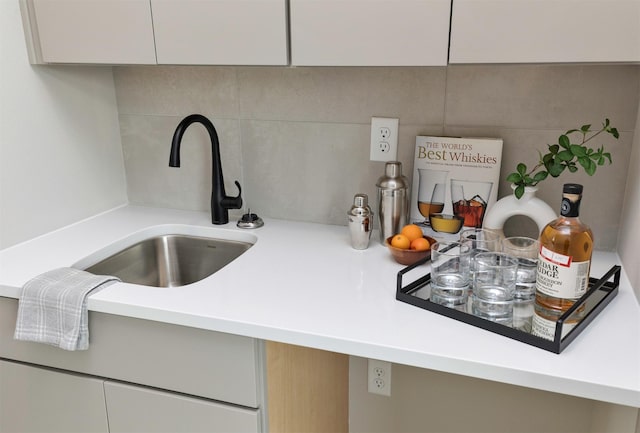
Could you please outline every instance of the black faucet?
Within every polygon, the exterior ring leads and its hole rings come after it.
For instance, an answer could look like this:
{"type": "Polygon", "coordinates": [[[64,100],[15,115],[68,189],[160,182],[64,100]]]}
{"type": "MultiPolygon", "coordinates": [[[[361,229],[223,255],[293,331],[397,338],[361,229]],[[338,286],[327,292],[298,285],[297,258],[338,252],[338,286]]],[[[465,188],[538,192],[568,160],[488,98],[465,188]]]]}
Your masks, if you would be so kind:
{"type": "Polygon", "coordinates": [[[235,181],[239,193],[237,197],[232,197],[226,196],[220,155],[220,147],[217,133],[214,126],[209,119],[202,115],[198,114],[193,114],[184,118],[178,125],[173,136],[171,148],[169,166],[174,167],[180,167],[180,148],[182,137],[186,129],[193,123],[197,122],[202,124],[207,130],[211,138],[212,152],[212,179],[211,212],[212,224],[220,225],[228,223],[228,209],[239,209],[242,207],[241,188],[239,182],[235,181]]]}

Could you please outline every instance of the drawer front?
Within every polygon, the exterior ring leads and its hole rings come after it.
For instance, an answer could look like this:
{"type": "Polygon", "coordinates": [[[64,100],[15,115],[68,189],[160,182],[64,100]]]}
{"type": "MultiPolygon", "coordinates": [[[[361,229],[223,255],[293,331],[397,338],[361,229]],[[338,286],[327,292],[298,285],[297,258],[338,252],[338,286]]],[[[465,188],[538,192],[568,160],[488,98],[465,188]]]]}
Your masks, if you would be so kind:
{"type": "Polygon", "coordinates": [[[43,344],[13,340],[16,320],[18,300],[0,297],[0,357],[156,387],[255,408],[260,407],[263,401],[262,342],[251,338],[163,323],[93,312],[89,312],[90,348],[85,351],[71,352],[43,344]]]}
{"type": "Polygon", "coordinates": [[[170,432],[247,433],[260,431],[260,423],[259,410],[242,408],[217,403],[201,399],[128,385],[106,381],[104,386],[110,433],[141,432],[170,432]]]}
{"type": "Polygon", "coordinates": [[[66,374],[43,368],[39,368],[12,362],[0,361],[0,432],[24,433],[31,432],[82,432],[109,433],[104,397],[103,380],[71,374],[66,374]]]}

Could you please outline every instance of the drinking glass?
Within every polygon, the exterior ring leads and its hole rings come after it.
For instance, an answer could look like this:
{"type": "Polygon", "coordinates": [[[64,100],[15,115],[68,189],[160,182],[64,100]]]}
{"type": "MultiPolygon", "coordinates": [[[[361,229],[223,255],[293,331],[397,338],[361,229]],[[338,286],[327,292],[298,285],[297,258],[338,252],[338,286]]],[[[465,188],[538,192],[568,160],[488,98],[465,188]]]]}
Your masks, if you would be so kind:
{"type": "Polygon", "coordinates": [[[507,326],[513,326],[513,308],[518,264],[516,259],[504,253],[495,252],[479,253],[474,259],[476,268],[473,278],[472,313],[476,316],[507,326]]]}
{"type": "Polygon", "coordinates": [[[457,242],[438,241],[431,246],[431,289],[430,300],[435,303],[462,310],[466,310],[466,305],[468,297],[470,284],[470,246],[457,242]]]}
{"type": "Polygon", "coordinates": [[[531,322],[534,311],[534,306],[536,277],[539,247],[539,242],[535,239],[520,236],[516,237],[508,237],[502,240],[502,251],[517,259],[518,264],[514,304],[513,327],[526,332],[531,332],[531,322]]]}
{"type": "Polygon", "coordinates": [[[482,252],[501,252],[502,250],[501,238],[499,233],[493,230],[478,228],[465,228],[460,233],[460,241],[468,243],[470,245],[472,252],[472,257],[482,252]]]}
{"type": "MultiPolygon", "coordinates": [[[[467,244],[470,248],[471,252],[471,262],[470,269],[472,283],[473,281],[473,276],[476,270],[475,267],[475,258],[478,254],[486,252],[500,252],[502,247],[500,235],[497,232],[490,230],[478,228],[469,228],[461,230],[460,234],[460,242],[467,244]]],[[[470,286],[470,291],[473,289],[470,286]]]]}

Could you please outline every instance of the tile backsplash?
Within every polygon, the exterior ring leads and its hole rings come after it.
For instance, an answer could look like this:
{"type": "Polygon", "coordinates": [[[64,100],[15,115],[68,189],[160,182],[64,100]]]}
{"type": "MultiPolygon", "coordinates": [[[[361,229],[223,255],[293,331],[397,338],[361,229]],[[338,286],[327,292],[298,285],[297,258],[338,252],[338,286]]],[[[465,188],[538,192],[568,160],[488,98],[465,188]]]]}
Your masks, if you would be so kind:
{"type": "MultiPolygon", "coordinates": [[[[210,118],[218,130],[227,195],[236,195],[235,179],[241,183],[245,205],[262,216],[345,225],[346,213],[356,192],[368,193],[375,207],[376,181],[383,171],[384,163],[369,161],[370,120],[371,116],[400,118],[398,157],[407,176],[412,172],[415,135],[501,136],[504,140],[502,179],[521,161],[533,166],[539,154],[563,132],[588,122],[598,126],[606,116],[622,132],[618,141],[605,137],[597,145],[604,143],[613,155],[614,165],[600,167],[595,176],[564,174],[541,184],[538,196],[555,208],[559,205],[561,186],[566,180],[585,183],[582,217],[594,229],[597,249],[615,250],[619,221],[640,95],[640,66],[618,65],[473,65],[441,67],[411,68],[164,67],[124,66],[113,68],[129,197],[132,204],[203,210],[208,210],[211,184],[211,151],[205,129],[195,124],[184,134],[181,169],[167,167],[171,138],[179,121],[188,114],[199,113],[210,118]]],[[[511,193],[508,182],[501,180],[498,197],[511,193]]]]}

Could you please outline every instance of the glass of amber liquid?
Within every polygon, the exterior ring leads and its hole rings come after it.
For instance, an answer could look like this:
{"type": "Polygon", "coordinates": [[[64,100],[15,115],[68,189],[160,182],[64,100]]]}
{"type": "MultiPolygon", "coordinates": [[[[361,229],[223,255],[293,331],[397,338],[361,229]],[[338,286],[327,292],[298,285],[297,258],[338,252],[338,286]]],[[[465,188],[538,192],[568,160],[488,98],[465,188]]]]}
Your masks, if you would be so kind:
{"type": "Polygon", "coordinates": [[[485,215],[487,204],[493,184],[492,182],[474,181],[468,181],[451,179],[451,195],[453,207],[453,212],[456,216],[464,218],[464,227],[474,227],[478,228],[482,227],[484,215],[485,215]]]}
{"type": "Polygon", "coordinates": [[[444,210],[445,196],[446,179],[448,172],[428,169],[418,169],[419,180],[418,187],[418,209],[421,215],[425,218],[424,225],[429,225],[429,214],[440,213],[444,210]]]}

